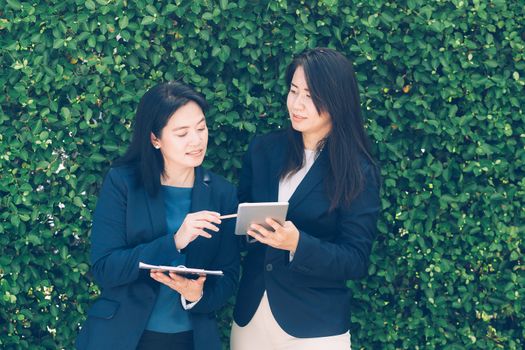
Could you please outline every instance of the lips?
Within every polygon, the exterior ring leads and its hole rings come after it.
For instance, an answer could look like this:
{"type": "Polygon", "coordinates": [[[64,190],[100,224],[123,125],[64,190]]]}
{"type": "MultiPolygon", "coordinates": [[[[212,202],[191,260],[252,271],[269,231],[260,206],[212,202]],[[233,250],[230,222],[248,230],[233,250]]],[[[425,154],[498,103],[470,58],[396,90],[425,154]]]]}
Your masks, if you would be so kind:
{"type": "Polygon", "coordinates": [[[187,155],[195,157],[198,156],[202,155],[203,151],[204,150],[201,149],[192,151],[186,153],[187,155]]]}
{"type": "Polygon", "coordinates": [[[306,120],[307,118],[296,114],[292,114],[292,119],[295,121],[299,121],[306,120]]]}

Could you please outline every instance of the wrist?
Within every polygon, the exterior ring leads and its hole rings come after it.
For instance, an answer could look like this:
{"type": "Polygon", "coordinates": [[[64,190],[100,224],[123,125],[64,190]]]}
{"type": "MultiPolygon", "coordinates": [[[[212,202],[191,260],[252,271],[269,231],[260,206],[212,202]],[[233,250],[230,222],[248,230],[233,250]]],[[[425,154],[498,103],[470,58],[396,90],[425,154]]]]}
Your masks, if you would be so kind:
{"type": "Polygon", "coordinates": [[[199,301],[202,297],[203,293],[202,291],[199,293],[190,293],[190,295],[183,295],[184,298],[187,302],[192,303],[199,301]]]}
{"type": "Polygon", "coordinates": [[[179,241],[177,233],[175,233],[173,237],[174,244],[176,249],[180,252],[183,248],[181,245],[180,241],[179,241]]]}
{"type": "Polygon", "coordinates": [[[198,300],[200,298],[194,297],[196,296],[189,297],[183,296],[186,301],[190,303],[192,303],[198,300]]]}

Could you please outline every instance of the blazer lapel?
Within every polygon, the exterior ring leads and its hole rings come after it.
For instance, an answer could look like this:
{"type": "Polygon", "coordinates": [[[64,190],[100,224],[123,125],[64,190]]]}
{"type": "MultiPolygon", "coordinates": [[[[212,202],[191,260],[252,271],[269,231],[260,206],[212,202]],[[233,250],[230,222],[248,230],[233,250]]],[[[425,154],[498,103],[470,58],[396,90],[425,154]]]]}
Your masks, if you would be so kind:
{"type": "Polygon", "coordinates": [[[195,180],[192,192],[191,204],[191,208],[190,212],[195,212],[205,210],[209,207],[211,196],[211,178],[209,174],[201,167],[197,167],[195,170],[195,180]]]}
{"type": "Polygon", "coordinates": [[[266,145],[269,149],[266,154],[268,155],[267,164],[266,162],[267,170],[267,195],[266,202],[276,202],[279,197],[279,183],[281,172],[285,166],[287,150],[288,150],[288,140],[286,136],[281,139],[270,145],[266,145]]]}
{"type": "MultiPolygon", "coordinates": [[[[204,210],[209,210],[211,199],[211,176],[201,167],[197,167],[195,170],[195,180],[192,192],[191,201],[192,199],[190,212],[192,213],[204,210]]],[[[201,267],[202,259],[205,259],[205,250],[201,245],[206,243],[207,238],[199,237],[189,244],[185,250],[186,258],[186,266],[191,267],[201,267]]]]}
{"type": "Polygon", "coordinates": [[[152,238],[156,238],[166,234],[166,216],[164,202],[164,198],[161,190],[159,189],[158,193],[153,197],[152,197],[144,190],[147,205],[150,217],[152,228],[152,238]]]}
{"type": "Polygon", "coordinates": [[[328,158],[327,153],[324,148],[314,163],[296,189],[289,200],[289,207],[288,211],[290,211],[300,203],[318,184],[322,182],[325,175],[328,164],[328,158]]]}
{"type": "Polygon", "coordinates": [[[269,154],[270,159],[267,163],[269,168],[268,177],[268,197],[266,201],[273,202],[278,200],[278,195],[280,176],[281,172],[285,165],[288,146],[287,141],[283,144],[279,144],[271,145],[274,149],[269,154]]]}

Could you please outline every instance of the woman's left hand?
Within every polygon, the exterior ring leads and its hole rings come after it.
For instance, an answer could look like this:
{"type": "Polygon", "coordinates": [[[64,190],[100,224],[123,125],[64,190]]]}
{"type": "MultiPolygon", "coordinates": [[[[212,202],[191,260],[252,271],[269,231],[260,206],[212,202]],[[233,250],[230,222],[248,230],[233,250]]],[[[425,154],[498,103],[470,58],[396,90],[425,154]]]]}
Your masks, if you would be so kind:
{"type": "Polygon", "coordinates": [[[180,293],[188,302],[194,302],[200,299],[202,295],[204,283],[206,279],[206,276],[201,276],[197,279],[189,279],[170,271],[169,275],[167,275],[163,272],[159,271],[152,271],[150,272],[150,276],[157,281],[161,283],[180,293]]]}
{"type": "Polygon", "coordinates": [[[252,224],[247,233],[258,241],[262,243],[278,249],[287,250],[294,254],[299,241],[299,231],[291,221],[287,221],[282,225],[276,221],[267,217],[266,222],[273,230],[269,230],[258,224],[252,224]]]}

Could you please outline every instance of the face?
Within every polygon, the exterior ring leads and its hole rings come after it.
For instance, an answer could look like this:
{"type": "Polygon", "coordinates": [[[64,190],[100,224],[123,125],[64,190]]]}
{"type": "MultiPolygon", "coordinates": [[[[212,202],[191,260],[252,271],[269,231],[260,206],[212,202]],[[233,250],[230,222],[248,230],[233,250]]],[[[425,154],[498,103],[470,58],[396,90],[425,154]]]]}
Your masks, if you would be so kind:
{"type": "Polygon", "coordinates": [[[331,119],[328,113],[323,111],[319,113],[316,108],[311,97],[303,67],[299,66],[295,71],[292,79],[290,88],[287,99],[287,106],[293,129],[302,133],[306,148],[312,145],[315,147],[319,141],[326,137],[330,131],[332,124],[331,119]]]}
{"type": "Polygon", "coordinates": [[[197,167],[202,163],[206,152],[208,139],[208,131],[203,111],[197,103],[191,101],[178,109],[173,113],[165,127],[161,130],[160,137],[157,138],[152,132],[151,136],[151,140],[153,147],[160,149],[163,156],[166,169],[180,170],[197,167]]]}

